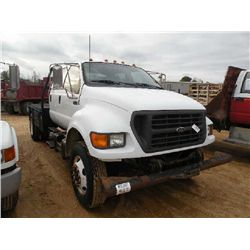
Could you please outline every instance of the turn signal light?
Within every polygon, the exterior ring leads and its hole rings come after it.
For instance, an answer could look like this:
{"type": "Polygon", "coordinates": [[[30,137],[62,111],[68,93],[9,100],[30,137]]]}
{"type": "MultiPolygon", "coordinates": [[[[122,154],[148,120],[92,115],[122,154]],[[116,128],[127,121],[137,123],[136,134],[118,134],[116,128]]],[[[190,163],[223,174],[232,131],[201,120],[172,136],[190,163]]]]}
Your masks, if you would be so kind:
{"type": "Polygon", "coordinates": [[[11,160],[15,159],[15,150],[14,146],[11,147],[3,150],[4,157],[4,161],[6,162],[13,161],[11,160]]]}
{"type": "Polygon", "coordinates": [[[108,148],[109,140],[108,135],[106,134],[102,134],[91,132],[90,136],[91,138],[92,145],[97,148],[104,149],[104,148],[108,148]]]}
{"type": "Polygon", "coordinates": [[[107,149],[124,147],[125,145],[125,133],[101,133],[91,132],[90,135],[91,140],[92,144],[95,148],[102,149],[107,149]]]}

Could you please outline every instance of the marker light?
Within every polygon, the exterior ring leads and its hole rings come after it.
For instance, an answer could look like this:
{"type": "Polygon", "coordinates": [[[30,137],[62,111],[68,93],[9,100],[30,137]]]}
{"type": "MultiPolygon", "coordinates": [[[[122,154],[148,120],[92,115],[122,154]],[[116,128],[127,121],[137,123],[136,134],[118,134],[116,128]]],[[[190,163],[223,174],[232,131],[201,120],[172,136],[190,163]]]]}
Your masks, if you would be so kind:
{"type": "Polygon", "coordinates": [[[15,160],[15,149],[13,145],[12,147],[5,149],[2,150],[2,157],[1,162],[8,162],[13,160],[14,158],[15,160]]]}
{"type": "Polygon", "coordinates": [[[209,137],[211,135],[213,135],[213,124],[209,124],[211,125],[208,125],[208,133],[209,137]]]}

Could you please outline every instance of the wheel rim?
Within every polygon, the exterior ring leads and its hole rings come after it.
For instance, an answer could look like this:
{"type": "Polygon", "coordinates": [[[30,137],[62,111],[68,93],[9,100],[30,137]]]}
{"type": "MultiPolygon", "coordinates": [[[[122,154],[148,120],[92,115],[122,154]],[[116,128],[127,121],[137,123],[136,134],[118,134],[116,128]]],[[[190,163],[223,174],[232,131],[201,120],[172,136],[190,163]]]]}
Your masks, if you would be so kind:
{"type": "Polygon", "coordinates": [[[85,167],[82,160],[80,156],[77,155],[74,159],[72,169],[72,178],[74,186],[76,187],[78,191],[81,195],[85,195],[87,190],[87,179],[86,174],[85,167]]]}

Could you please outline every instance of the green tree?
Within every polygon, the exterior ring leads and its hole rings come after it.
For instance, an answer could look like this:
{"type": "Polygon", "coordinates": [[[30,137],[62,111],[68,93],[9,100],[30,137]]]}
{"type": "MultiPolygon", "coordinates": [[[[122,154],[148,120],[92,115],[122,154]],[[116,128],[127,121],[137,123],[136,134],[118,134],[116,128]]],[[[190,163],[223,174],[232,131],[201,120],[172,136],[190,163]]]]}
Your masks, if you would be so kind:
{"type": "Polygon", "coordinates": [[[191,82],[192,78],[188,76],[183,76],[180,81],[183,82],[191,82]]]}
{"type": "Polygon", "coordinates": [[[9,75],[8,71],[2,71],[1,76],[1,80],[3,80],[8,81],[9,79],[9,75]]]}

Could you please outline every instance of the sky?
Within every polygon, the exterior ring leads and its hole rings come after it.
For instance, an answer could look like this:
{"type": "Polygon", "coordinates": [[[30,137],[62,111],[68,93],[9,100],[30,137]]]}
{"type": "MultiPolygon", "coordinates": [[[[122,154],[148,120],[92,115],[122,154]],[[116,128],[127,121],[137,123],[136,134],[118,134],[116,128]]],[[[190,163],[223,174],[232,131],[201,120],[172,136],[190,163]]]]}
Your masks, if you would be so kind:
{"type": "MultiPolygon", "coordinates": [[[[210,33],[202,33],[179,32],[177,33],[113,33],[112,34],[104,33],[91,34],[91,59],[103,62],[106,58],[110,61],[116,60],[119,62],[123,61],[128,64],[135,64],[147,70],[161,72],[165,73],[168,81],[178,81],[185,75],[201,79],[205,82],[219,83],[223,81],[228,66],[235,66],[243,68],[250,68],[250,41],[248,32],[236,32],[226,33],[222,32],[210,33]]],[[[49,64],[57,62],[79,62],[88,60],[88,34],[80,33],[26,33],[24,34],[3,34],[1,39],[2,41],[2,57],[1,61],[9,62],[18,64],[22,75],[31,75],[32,71],[36,71],[40,76],[45,76],[48,74],[49,64]]]]}

